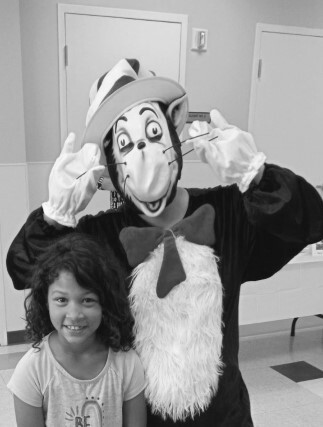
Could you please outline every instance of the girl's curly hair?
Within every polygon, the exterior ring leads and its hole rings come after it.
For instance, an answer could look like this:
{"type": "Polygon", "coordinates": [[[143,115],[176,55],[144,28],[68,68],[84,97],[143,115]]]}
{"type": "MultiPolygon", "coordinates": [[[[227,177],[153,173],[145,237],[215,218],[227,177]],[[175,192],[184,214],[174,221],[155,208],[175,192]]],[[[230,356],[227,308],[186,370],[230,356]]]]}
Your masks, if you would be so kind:
{"type": "Polygon", "coordinates": [[[31,279],[31,291],[24,301],[26,316],[26,337],[31,340],[33,348],[39,348],[39,344],[45,336],[55,329],[51,322],[47,303],[49,286],[58,278],[61,272],[68,272],[74,275],[75,279],[80,286],[93,292],[99,297],[99,301],[102,308],[102,320],[96,334],[102,342],[114,350],[129,350],[133,343],[133,319],[130,310],[125,288],[125,283],[120,273],[120,269],[110,248],[106,245],[102,246],[89,235],[73,232],[59,239],[49,246],[38,259],[31,279]]]}

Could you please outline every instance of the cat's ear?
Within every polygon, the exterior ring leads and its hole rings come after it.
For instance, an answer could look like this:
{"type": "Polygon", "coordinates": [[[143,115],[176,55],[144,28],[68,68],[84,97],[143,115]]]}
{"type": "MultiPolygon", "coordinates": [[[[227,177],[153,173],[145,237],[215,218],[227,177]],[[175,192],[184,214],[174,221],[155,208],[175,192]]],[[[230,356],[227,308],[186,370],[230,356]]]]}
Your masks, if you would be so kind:
{"type": "Polygon", "coordinates": [[[183,129],[187,119],[188,111],[188,98],[186,94],[183,96],[175,100],[171,103],[169,105],[166,112],[166,116],[170,119],[174,126],[178,134],[180,134],[183,129]]]}

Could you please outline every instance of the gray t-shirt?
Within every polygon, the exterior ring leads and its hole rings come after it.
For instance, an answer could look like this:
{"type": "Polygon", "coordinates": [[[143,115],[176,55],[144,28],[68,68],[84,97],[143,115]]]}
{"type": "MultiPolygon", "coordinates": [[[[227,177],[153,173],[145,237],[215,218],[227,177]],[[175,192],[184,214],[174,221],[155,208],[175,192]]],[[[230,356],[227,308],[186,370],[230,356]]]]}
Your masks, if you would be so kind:
{"type": "Polygon", "coordinates": [[[31,348],[19,362],[8,384],[9,390],[25,403],[37,407],[43,407],[46,426],[51,427],[61,426],[66,427],[84,426],[97,427],[122,427],[122,408],[123,402],[132,399],[144,390],[145,384],[143,368],[135,350],[114,352],[110,349],[106,363],[103,369],[93,380],[80,380],[73,377],[57,362],[50,348],[47,335],[40,346],[40,351],[31,348]]]}

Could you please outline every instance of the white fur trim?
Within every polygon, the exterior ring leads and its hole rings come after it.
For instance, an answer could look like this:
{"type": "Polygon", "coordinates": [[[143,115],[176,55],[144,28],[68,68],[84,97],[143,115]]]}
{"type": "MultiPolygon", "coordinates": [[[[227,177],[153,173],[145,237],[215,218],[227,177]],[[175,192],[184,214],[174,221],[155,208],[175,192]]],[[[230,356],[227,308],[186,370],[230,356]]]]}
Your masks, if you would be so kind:
{"type": "Polygon", "coordinates": [[[222,366],[221,356],[222,342],[222,286],[217,267],[216,258],[212,250],[208,247],[187,242],[183,237],[177,237],[176,243],[186,273],[187,279],[176,287],[163,299],[159,299],[156,294],[156,285],[163,254],[163,244],[159,245],[146,261],[134,270],[130,298],[131,307],[135,318],[135,343],[145,370],[147,385],[145,393],[153,411],[159,413],[164,418],[171,417],[174,421],[183,420],[189,416],[193,418],[198,413],[206,409],[217,390],[222,366]]]}

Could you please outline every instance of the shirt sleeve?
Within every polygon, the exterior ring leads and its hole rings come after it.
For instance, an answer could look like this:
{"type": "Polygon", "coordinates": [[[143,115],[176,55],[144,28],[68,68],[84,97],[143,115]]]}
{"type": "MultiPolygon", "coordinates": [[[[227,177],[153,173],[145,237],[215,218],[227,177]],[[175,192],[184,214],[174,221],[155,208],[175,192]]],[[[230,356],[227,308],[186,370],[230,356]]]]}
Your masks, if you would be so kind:
{"type": "Polygon", "coordinates": [[[124,381],[123,385],[124,393],[123,401],[131,400],[143,391],[145,387],[145,383],[144,372],[142,365],[139,358],[137,354],[134,350],[130,350],[124,353],[125,354],[124,365],[124,381]]]}
{"type": "Polygon", "coordinates": [[[35,350],[31,349],[26,353],[18,363],[10,380],[7,385],[8,389],[16,396],[22,401],[32,406],[37,407],[42,407],[43,399],[39,378],[39,374],[36,361],[37,359],[37,354],[35,350]]]}

